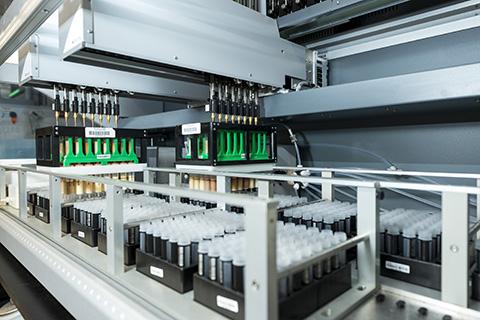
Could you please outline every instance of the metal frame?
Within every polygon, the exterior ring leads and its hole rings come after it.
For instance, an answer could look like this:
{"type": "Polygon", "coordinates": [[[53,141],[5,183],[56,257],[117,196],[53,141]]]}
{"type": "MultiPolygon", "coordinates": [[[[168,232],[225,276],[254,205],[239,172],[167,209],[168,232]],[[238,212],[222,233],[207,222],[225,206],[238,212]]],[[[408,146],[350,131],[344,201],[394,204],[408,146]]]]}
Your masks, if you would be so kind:
{"type": "MultiPolygon", "coordinates": [[[[359,181],[343,179],[295,176],[276,174],[258,174],[227,172],[195,171],[155,168],[146,168],[145,172],[169,172],[175,187],[144,183],[128,182],[96,177],[64,175],[22,167],[0,166],[6,170],[41,173],[51,176],[51,190],[55,190],[55,178],[77,179],[107,184],[108,219],[109,223],[107,236],[109,241],[107,270],[95,270],[118,282],[123,270],[123,215],[121,211],[122,189],[127,188],[160,193],[178,197],[185,196],[208,201],[221,202],[244,207],[246,212],[247,249],[246,288],[246,319],[277,319],[277,280],[280,275],[276,271],[275,246],[276,202],[265,197],[271,195],[271,181],[292,181],[315,184],[330,184],[334,186],[352,186],[357,188],[358,206],[358,228],[359,236],[312,259],[318,261],[349,246],[358,245],[359,255],[358,261],[359,271],[358,285],[315,313],[312,317],[335,319],[342,318],[379,289],[377,237],[378,219],[377,190],[388,187],[412,190],[435,190],[443,193],[443,214],[445,220],[467,221],[469,213],[465,210],[467,194],[480,195],[480,188],[476,187],[436,185],[391,182],[359,181]],[[179,177],[184,173],[203,175],[214,175],[226,181],[231,177],[240,177],[258,179],[260,198],[235,194],[206,192],[184,189],[179,186],[179,177]]],[[[17,256],[36,277],[41,278],[58,299],[74,312],[77,317],[85,316],[87,311],[81,311],[61,296],[59,286],[64,280],[53,277],[46,279],[44,275],[38,273],[29,261],[35,261],[39,256],[30,257],[27,262],[21,256],[25,250],[18,247],[13,237],[8,241],[9,232],[0,232],[0,238],[13,253],[20,250],[17,256]]],[[[446,302],[464,306],[468,306],[468,296],[454,294],[460,290],[467,288],[468,270],[464,270],[463,263],[446,263],[442,270],[443,275],[465,273],[463,281],[442,282],[442,299],[446,302]]],[[[460,257],[464,261],[467,244],[468,225],[463,226],[465,233],[458,239],[455,224],[444,224],[444,240],[442,246],[445,259],[456,261],[460,257]]],[[[61,244],[61,240],[52,235],[49,251],[61,244]]],[[[132,307],[132,312],[147,312],[144,305],[134,306],[130,304],[124,307],[132,307]]],[[[19,229],[26,218],[24,213],[17,220],[11,220],[19,229]]],[[[55,206],[59,205],[60,197],[52,197],[51,202],[55,206]]],[[[120,299],[125,292],[124,288],[113,295],[120,299]]],[[[93,308],[99,308],[97,302],[85,299],[93,308]]],[[[23,233],[27,232],[29,237],[36,231],[24,229],[23,233]]],[[[26,184],[21,193],[26,200],[26,184]]],[[[329,169],[329,175],[336,170],[329,169]]],[[[8,219],[0,215],[0,220],[8,219]]],[[[107,318],[114,316],[103,314],[107,318]]],[[[1,229],[7,228],[0,224],[1,229]]]]}
{"type": "MultiPolygon", "coordinates": [[[[480,187],[458,186],[435,184],[380,181],[357,181],[359,185],[351,184],[353,180],[345,180],[333,178],[335,173],[369,173],[382,175],[443,177],[448,178],[460,178],[480,180],[480,174],[429,172],[377,170],[361,169],[350,169],[281,167],[274,167],[274,170],[283,170],[289,172],[307,171],[320,173],[322,177],[310,177],[306,174],[297,175],[230,172],[214,172],[217,176],[226,179],[230,177],[250,178],[259,180],[274,181],[297,182],[305,184],[322,184],[322,198],[326,200],[334,199],[334,186],[352,186],[357,187],[357,204],[359,212],[359,234],[362,234],[361,228],[373,227],[378,228],[378,216],[374,219],[366,212],[378,211],[376,196],[376,191],[389,188],[422,191],[436,191],[442,193],[442,215],[443,227],[442,256],[443,260],[448,259],[452,263],[445,263],[442,268],[442,279],[450,276],[450,281],[442,281],[442,301],[468,308],[469,299],[468,294],[468,283],[469,275],[468,270],[463,267],[468,264],[468,236],[480,230],[480,222],[469,228],[468,223],[468,195],[474,195],[480,200],[480,187]],[[451,274],[462,274],[461,281],[452,280],[451,274]],[[360,218],[360,211],[365,212],[366,217],[360,218]],[[456,230],[458,221],[461,225],[461,231],[456,230]],[[462,263],[455,263],[459,258],[462,263]],[[457,292],[463,293],[459,296],[457,292]]],[[[368,264],[368,258],[378,261],[377,238],[370,238],[365,243],[369,243],[369,249],[359,246],[359,264],[368,264]],[[364,258],[367,262],[362,261],[364,258]]],[[[174,172],[201,175],[202,171],[195,171],[157,168],[146,168],[154,172],[174,172]]],[[[365,282],[367,289],[373,280],[364,274],[359,282],[365,282]]],[[[323,308],[318,314],[334,312],[329,308],[323,308]]],[[[378,263],[371,264],[374,271],[378,272],[378,263]]],[[[340,299],[345,303],[351,301],[351,297],[347,299],[340,299]]],[[[342,312],[338,317],[345,316],[342,312]]],[[[373,287],[378,287],[377,282],[373,287]]]]}
{"type": "MultiPolygon", "coordinates": [[[[247,307],[246,311],[247,319],[258,319],[260,314],[261,319],[276,319],[278,311],[276,307],[278,298],[276,289],[278,276],[276,271],[275,246],[276,209],[277,203],[271,199],[266,198],[271,194],[270,180],[267,175],[261,175],[259,187],[263,196],[259,198],[235,194],[194,191],[181,188],[143,183],[127,182],[95,177],[54,174],[50,172],[26,168],[20,168],[26,172],[34,172],[52,176],[49,182],[54,182],[56,178],[63,178],[76,179],[107,184],[108,219],[109,223],[107,236],[109,245],[108,252],[113,253],[108,255],[107,274],[114,279],[123,269],[123,215],[121,211],[122,188],[138,189],[148,192],[157,192],[177,197],[186,196],[198,199],[216,202],[221,202],[244,207],[246,214],[247,244],[247,258],[245,299],[247,307]]],[[[350,289],[355,305],[367,298],[373,291],[377,289],[377,285],[368,286],[372,279],[378,278],[374,265],[374,259],[367,259],[361,267],[365,269],[359,280],[369,288],[359,296],[356,289],[350,289]]],[[[364,190],[376,190],[375,183],[371,182],[359,182],[337,179],[333,184],[338,183],[342,185],[359,185],[364,190]]],[[[362,216],[370,215],[363,225],[370,226],[367,221],[373,219],[378,216],[378,211],[371,209],[376,207],[365,206],[362,216]]],[[[365,248],[369,253],[366,257],[374,256],[372,243],[366,236],[355,240],[361,242],[365,242],[365,248]]],[[[376,192],[365,192],[363,200],[367,203],[375,202],[376,192]]],[[[371,237],[376,237],[376,232],[374,224],[366,233],[371,237]]],[[[220,179],[230,180],[222,173],[203,172],[203,174],[218,174],[220,179]]],[[[334,310],[340,315],[348,309],[337,306],[334,310]]],[[[171,174],[171,178],[178,182],[179,172],[171,174]]],[[[58,202],[54,206],[59,205],[60,197],[53,197],[51,202],[58,202]]],[[[5,170],[19,170],[19,168],[4,166],[5,170]]],[[[53,242],[62,240],[52,237],[53,242]]],[[[26,199],[26,188],[23,194],[26,199]]],[[[63,303],[63,297],[58,299],[63,303]]],[[[27,219],[20,217],[20,221],[27,219]]]]}

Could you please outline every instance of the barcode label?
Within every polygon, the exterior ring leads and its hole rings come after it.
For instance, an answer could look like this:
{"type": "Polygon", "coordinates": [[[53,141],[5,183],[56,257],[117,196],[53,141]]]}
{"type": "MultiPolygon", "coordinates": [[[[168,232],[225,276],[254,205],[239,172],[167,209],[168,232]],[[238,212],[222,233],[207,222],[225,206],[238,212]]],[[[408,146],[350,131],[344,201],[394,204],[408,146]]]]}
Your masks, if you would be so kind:
{"type": "Polygon", "coordinates": [[[164,277],[164,273],[163,269],[152,266],[150,266],[150,273],[155,276],[162,278],[164,277]]]}
{"type": "Polygon", "coordinates": [[[228,310],[235,313],[238,313],[239,309],[239,307],[238,302],[232,299],[227,298],[219,295],[217,295],[216,298],[217,306],[224,309],[228,310]]]}
{"type": "Polygon", "coordinates": [[[199,123],[192,123],[190,124],[186,124],[182,125],[182,135],[186,135],[199,134],[201,133],[201,124],[199,123]]]}
{"type": "Polygon", "coordinates": [[[385,264],[385,268],[391,270],[397,271],[403,273],[410,274],[410,266],[408,265],[398,263],[389,261],[386,261],[385,264]]]}
{"type": "Polygon", "coordinates": [[[78,231],[78,236],[81,238],[85,238],[85,233],[82,231],[78,231]]]}
{"type": "Polygon", "coordinates": [[[109,159],[111,158],[111,154],[99,154],[95,157],[99,160],[109,159]]]}
{"type": "Polygon", "coordinates": [[[116,137],[116,133],[114,129],[112,128],[100,128],[86,127],[85,130],[85,137],[88,138],[114,138],[116,137]]]}

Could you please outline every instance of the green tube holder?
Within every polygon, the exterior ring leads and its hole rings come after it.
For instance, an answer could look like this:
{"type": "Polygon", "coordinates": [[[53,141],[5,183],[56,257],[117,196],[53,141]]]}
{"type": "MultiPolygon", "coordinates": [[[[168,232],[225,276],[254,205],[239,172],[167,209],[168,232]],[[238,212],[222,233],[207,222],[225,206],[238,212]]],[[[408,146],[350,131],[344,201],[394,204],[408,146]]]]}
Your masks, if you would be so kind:
{"type": "Polygon", "coordinates": [[[242,161],[246,160],[245,140],[246,132],[237,130],[219,130],[217,137],[217,161],[242,161]]]}
{"type": "Polygon", "coordinates": [[[269,155],[267,149],[267,133],[265,132],[252,132],[251,134],[250,155],[250,159],[253,160],[267,160],[269,159],[269,155]]]}
{"type": "Polygon", "coordinates": [[[85,138],[85,145],[84,142],[84,138],[78,137],[80,138],[67,137],[68,145],[64,155],[60,155],[60,162],[66,167],[78,164],[94,164],[107,165],[113,163],[129,162],[130,163],[138,163],[139,161],[134,149],[135,141],[133,138],[109,139],[89,138],[85,138]]]}

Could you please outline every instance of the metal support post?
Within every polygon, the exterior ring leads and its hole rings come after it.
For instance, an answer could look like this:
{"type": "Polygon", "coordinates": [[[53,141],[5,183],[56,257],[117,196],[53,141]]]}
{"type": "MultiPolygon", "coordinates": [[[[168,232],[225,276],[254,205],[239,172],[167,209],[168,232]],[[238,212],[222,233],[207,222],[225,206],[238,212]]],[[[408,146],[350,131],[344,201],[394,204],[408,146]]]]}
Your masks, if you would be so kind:
{"type": "Polygon", "coordinates": [[[18,171],[18,198],[19,214],[20,218],[25,219],[27,218],[27,175],[25,171],[19,170],[18,171]]]}
{"type": "Polygon", "coordinates": [[[258,197],[263,198],[271,198],[273,197],[273,193],[272,182],[267,180],[257,180],[258,196],[258,197]]]}
{"type": "MultiPolygon", "coordinates": [[[[169,186],[174,187],[179,187],[181,184],[181,174],[177,173],[169,173],[169,186]]],[[[170,196],[170,201],[173,202],[179,202],[180,200],[179,198],[174,196],[170,196]]]]}
{"type": "Polygon", "coordinates": [[[266,15],[267,15],[267,0],[256,0],[258,1],[257,6],[258,4],[258,10],[261,14],[266,15]]]}
{"type": "MultiPolygon", "coordinates": [[[[217,183],[217,192],[220,193],[230,193],[231,191],[231,179],[230,177],[222,176],[218,176],[216,177],[217,183]]],[[[218,204],[217,202],[217,207],[222,209],[226,209],[226,204],[224,203],[219,202],[218,204]]]]}
{"type": "Polygon", "coordinates": [[[446,302],[458,305],[462,307],[468,307],[469,296],[468,291],[469,270],[468,263],[468,238],[469,232],[468,209],[468,194],[463,193],[443,192],[442,195],[442,249],[441,288],[441,299],[446,302]]]}
{"type": "MultiPolygon", "coordinates": [[[[326,183],[322,183],[322,191],[321,195],[323,200],[333,201],[335,198],[334,186],[330,183],[324,182],[326,183]]],[[[333,172],[331,171],[322,171],[321,176],[323,178],[333,178],[333,172]]]]}
{"type": "MultiPolygon", "coordinates": [[[[144,170],[143,173],[143,182],[146,184],[154,184],[154,172],[153,172],[149,170],[144,170]]],[[[150,196],[154,196],[152,195],[155,193],[151,192],[146,193],[150,196]]]]}
{"type": "Polygon", "coordinates": [[[49,199],[50,205],[49,209],[50,223],[52,231],[52,235],[56,238],[62,238],[61,223],[61,207],[62,203],[61,184],[61,178],[53,176],[49,176],[49,199]]]}
{"type": "Polygon", "coordinates": [[[5,168],[0,168],[0,202],[6,200],[6,172],[5,168]]]}
{"type": "Polygon", "coordinates": [[[123,190],[121,187],[110,185],[106,185],[107,216],[107,267],[109,272],[113,274],[118,274],[124,271],[124,227],[123,223],[124,219],[123,212],[123,190]]]}
{"type": "Polygon", "coordinates": [[[245,319],[249,320],[260,319],[278,319],[278,293],[277,288],[278,276],[276,264],[276,202],[260,202],[256,205],[249,204],[245,208],[246,218],[246,250],[245,295],[245,319]]]}
{"type": "Polygon", "coordinates": [[[370,235],[369,239],[358,246],[358,252],[357,256],[359,275],[359,285],[376,289],[380,286],[378,282],[379,276],[379,266],[377,261],[379,261],[378,231],[379,225],[379,213],[377,199],[377,187],[358,187],[357,192],[357,233],[360,234],[369,233],[370,235]]]}

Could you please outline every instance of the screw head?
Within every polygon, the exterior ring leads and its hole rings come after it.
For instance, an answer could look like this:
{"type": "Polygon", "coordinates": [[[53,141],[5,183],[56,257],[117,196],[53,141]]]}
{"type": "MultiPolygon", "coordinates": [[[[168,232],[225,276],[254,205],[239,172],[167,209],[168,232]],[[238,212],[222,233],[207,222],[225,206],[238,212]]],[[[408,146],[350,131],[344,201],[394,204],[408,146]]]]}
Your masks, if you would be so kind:
{"type": "Polygon", "coordinates": [[[456,245],[454,244],[450,246],[450,250],[454,253],[457,253],[459,251],[459,247],[456,245]]]}

